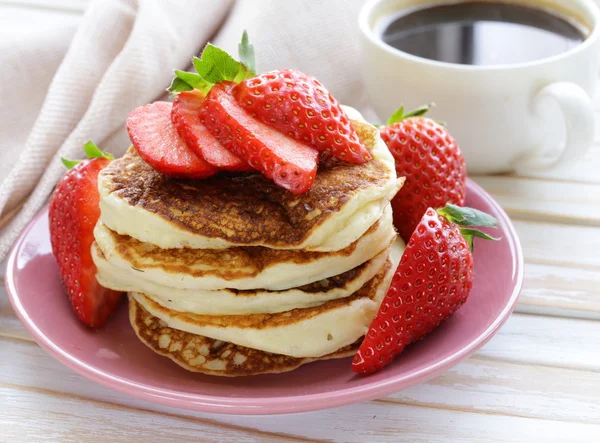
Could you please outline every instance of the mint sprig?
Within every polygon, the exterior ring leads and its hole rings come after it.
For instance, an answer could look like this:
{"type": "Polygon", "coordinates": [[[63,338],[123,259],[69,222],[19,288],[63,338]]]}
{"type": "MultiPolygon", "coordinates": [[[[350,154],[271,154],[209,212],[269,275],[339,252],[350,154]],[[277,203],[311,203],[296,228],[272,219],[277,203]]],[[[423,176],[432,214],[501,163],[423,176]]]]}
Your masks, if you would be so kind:
{"type": "Polygon", "coordinates": [[[244,29],[241,42],[238,46],[238,53],[240,60],[248,69],[254,73],[256,72],[255,61],[254,47],[249,41],[248,35],[246,30],[244,29]]]}
{"type": "MultiPolygon", "coordinates": [[[[461,207],[447,202],[445,207],[437,209],[437,213],[441,215],[451,222],[460,226],[468,226],[491,227],[496,228],[498,224],[498,220],[488,214],[473,208],[461,207]]],[[[495,238],[484,232],[474,229],[461,227],[459,230],[469,245],[472,252],[474,249],[474,238],[478,237],[483,239],[496,241],[500,238],[495,238]]]]}
{"type": "Polygon", "coordinates": [[[232,81],[238,83],[246,79],[256,75],[255,70],[254,51],[253,47],[249,42],[248,36],[245,30],[239,48],[241,62],[236,60],[225,51],[209,43],[204,49],[200,57],[194,57],[192,61],[196,72],[190,72],[178,70],[174,71],[175,77],[168,89],[170,92],[175,93],[196,89],[206,94],[208,93],[214,84],[223,81],[232,81]]]}
{"type": "MultiPolygon", "coordinates": [[[[176,85],[180,90],[176,92],[181,92],[181,90],[190,90],[197,89],[205,93],[209,91],[213,84],[205,80],[198,74],[179,70],[174,70],[176,77],[172,80],[174,82],[178,81],[176,85]]],[[[174,87],[173,83],[172,83],[171,87],[174,87]]],[[[172,89],[171,92],[175,92],[172,89]]]]}

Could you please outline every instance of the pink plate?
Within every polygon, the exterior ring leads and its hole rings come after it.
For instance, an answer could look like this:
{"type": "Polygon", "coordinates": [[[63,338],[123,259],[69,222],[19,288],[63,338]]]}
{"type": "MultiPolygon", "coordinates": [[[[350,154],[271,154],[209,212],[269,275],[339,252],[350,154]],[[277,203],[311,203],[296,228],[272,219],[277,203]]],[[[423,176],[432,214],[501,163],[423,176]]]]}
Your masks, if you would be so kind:
{"type": "Polygon", "coordinates": [[[126,305],[122,305],[106,327],[97,331],[86,328],[76,318],[61,285],[56,264],[51,252],[46,208],[31,223],[14,246],[8,262],[6,281],[9,297],[17,314],[39,344],[52,356],[73,370],[94,381],[123,393],[166,405],[208,412],[235,414],[278,414],[324,409],[381,397],[435,377],[472,354],[490,339],[511,314],[521,287],[523,271],[522,255],[518,239],[508,217],[484,190],[469,180],[467,205],[490,213],[499,219],[500,226],[496,233],[503,238],[498,242],[478,241],[475,252],[476,276],[473,290],[467,303],[451,318],[425,339],[410,347],[390,365],[377,374],[367,377],[356,376],[350,369],[350,359],[311,363],[289,373],[237,378],[212,377],[187,372],[168,360],[153,353],[138,340],[128,322],[126,305]]]}

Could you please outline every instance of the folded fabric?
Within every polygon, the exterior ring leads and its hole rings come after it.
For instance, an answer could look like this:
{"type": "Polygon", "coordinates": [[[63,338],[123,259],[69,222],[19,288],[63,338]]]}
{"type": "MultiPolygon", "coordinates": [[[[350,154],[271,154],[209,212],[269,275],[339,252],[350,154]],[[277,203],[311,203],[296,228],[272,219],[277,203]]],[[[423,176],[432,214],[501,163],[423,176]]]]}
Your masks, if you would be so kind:
{"type": "Polygon", "coordinates": [[[29,221],[41,208],[64,171],[60,157],[77,158],[82,156],[81,145],[89,139],[116,155],[121,155],[130,143],[123,124],[132,108],[165,96],[174,68],[187,69],[193,55],[198,54],[209,40],[235,55],[242,30],[247,29],[256,50],[258,71],[280,68],[296,68],[318,77],[341,102],[364,110],[365,101],[359,69],[357,14],[363,1],[355,0],[286,2],[274,0],[240,0],[236,3],[226,0],[173,1],[161,0],[96,0],[90,2],[83,16],[54,14],[34,31],[18,33],[18,25],[0,32],[0,64],[2,71],[0,122],[0,259],[4,258],[13,242],[29,221]]]}

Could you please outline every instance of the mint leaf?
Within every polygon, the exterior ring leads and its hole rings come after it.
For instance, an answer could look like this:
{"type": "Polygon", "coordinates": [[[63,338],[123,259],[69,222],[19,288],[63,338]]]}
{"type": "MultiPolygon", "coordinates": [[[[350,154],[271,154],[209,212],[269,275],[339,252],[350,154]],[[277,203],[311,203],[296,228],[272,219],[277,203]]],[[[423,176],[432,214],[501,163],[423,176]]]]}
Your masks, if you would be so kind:
{"type": "Polygon", "coordinates": [[[451,222],[463,226],[476,226],[497,227],[498,222],[495,218],[483,212],[473,208],[459,207],[448,202],[444,208],[437,209],[437,212],[441,215],[445,217],[451,222]]]}
{"type": "Polygon", "coordinates": [[[174,93],[192,90],[194,89],[192,86],[180,78],[178,77],[174,77],[171,84],[167,89],[169,91],[174,93]]]}
{"type": "Polygon", "coordinates": [[[179,79],[186,83],[194,89],[198,89],[204,93],[207,94],[213,86],[214,82],[210,82],[205,79],[201,76],[195,73],[177,70],[173,71],[179,79]]]}
{"type": "Polygon", "coordinates": [[[463,236],[469,245],[472,252],[474,249],[474,237],[484,238],[482,239],[497,241],[501,238],[496,238],[489,235],[481,231],[475,229],[465,228],[461,228],[460,231],[463,236]]]}
{"type": "MultiPolygon", "coordinates": [[[[114,160],[114,156],[99,149],[92,141],[89,141],[83,145],[84,151],[89,159],[100,158],[106,158],[110,160],[114,160]]],[[[64,158],[63,161],[64,164],[64,158]]]]}
{"type": "Polygon", "coordinates": [[[167,90],[174,93],[196,89],[207,95],[214,84],[223,81],[232,81],[239,83],[244,80],[255,76],[254,68],[255,64],[254,57],[254,48],[249,42],[247,32],[243,32],[242,41],[239,45],[240,58],[243,58],[244,63],[238,61],[234,59],[225,51],[209,43],[204,49],[200,58],[196,57],[192,60],[196,73],[177,70],[174,71],[176,76],[167,90]]]}
{"type": "Polygon", "coordinates": [[[217,47],[209,43],[205,48],[200,59],[194,57],[194,65],[198,73],[204,79],[213,83],[225,80],[232,80],[237,76],[240,69],[240,63],[233,59],[228,53],[217,47]]]}
{"type": "Polygon", "coordinates": [[[254,75],[256,73],[255,60],[254,47],[249,41],[248,35],[246,29],[243,32],[241,43],[238,44],[238,52],[241,63],[243,63],[247,69],[251,71],[254,75]]]}
{"type": "Polygon", "coordinates": [[[81,162],[80,160],[71,160],[63,158],[61,158],[61,160],[63,164],[67,169],[71,169],[81,162]]]}
{"type": "Polygon", "coordinates": [[[254,73],[241,63],[232,58],[227,52],[209,43],[205,48],[200,58],[194,57],[193,62],[195,68],[199,75],[208,82],[215,83],[226,80],[239,82],[246,78],[254,77],[254,73]]]}

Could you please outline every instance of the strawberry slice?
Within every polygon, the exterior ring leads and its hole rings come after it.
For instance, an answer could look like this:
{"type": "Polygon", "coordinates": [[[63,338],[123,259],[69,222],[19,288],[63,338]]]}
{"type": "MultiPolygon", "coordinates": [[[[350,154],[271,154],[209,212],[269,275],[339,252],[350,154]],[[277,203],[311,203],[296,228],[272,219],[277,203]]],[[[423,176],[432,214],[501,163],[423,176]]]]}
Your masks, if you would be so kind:
{"type": "Polygon", "coordinates": [[[283,133],[320,151],[328,152],[335,157],[348,162],[361,164],[371,159],[371,154],[362,144],[346,113],[337,101],[318,80],[307,74],[293,70],[275,70],[244,80],[232,90],[239,105],[252,115],[283,133]]]}
{"type": "Polygon", "coordinates": [[[193,151],[211,165],[220,169],[232,171],[246,171],[251,170],[247,163],[223,147],[218,141],[207,129],[200,121],[199,111],[204,100],[204,95],[198,91],[185,91],[178,94],[173,103],[171,114],[171,118],[179,134],[193,151]]]}
{"type": "Polygon", "coordinates": [[[103,287],[96,281],[96,268],[91,255],[91,247],[94,240],[93,231],[100,215],[97,181],[98,173],[111,162],[109,157],[89,142],[86,146],[86,151],[91,150],[100,153],[98,158],[81,162],[64,162],[69,165],[76,164],[65,175],[57,185],[51,198],[49,212],[49,224],[52,250],[58,264],[61,278],[75,312],[79,319],[88,326],[96,328],[104,325],[123,294],[103,287]]]}
{"type": "Polygon", "coordinates": [[[150,165],[156,171],[163,174],[181,178],[206,178],[217,173],[218,169],[208,163],[194,152],[179,135],[171,120],[172,104],[167,102],[155,102],[133,109],[128,118],[126,124],[129,135],[135,148],[144,161],[150,165]]]}
{"type": "Polygon", "coordinates": [[[436,211],[429,207],[412,235],[393,278],[391,285],[352,363],[352,370],[363,375],[374,373],[389,363],[411,343],[422,338],[433,330],[466,302],[473,284],[474,276],[474,263],[471,251],[474,236],[490,240],[497,240],[476,229],[460,228],[456,225],[496,227],[497,222],[493,217],[476,210],[449,204],[436,211]]]}
{"type": "Polygon", "coordinates": [[[229,82],[221,82],[213,86],[204,102],[200,112],[201,121],[223,146],[245,161],[279,186],[284,188],[295,194],[301,194],[307,192],[311,187],[316,176],[318,152],[314,149],[298,142],[253,118],[240,107],[230,93],[233,84],[229,82]]]}

